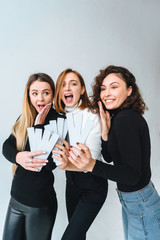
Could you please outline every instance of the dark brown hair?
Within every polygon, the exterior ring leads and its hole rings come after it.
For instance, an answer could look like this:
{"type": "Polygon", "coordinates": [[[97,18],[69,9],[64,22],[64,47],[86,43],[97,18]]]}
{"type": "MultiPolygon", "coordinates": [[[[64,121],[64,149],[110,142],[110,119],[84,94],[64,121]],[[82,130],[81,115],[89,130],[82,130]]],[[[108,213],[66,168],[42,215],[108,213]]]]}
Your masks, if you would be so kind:
{"type": "Polygon", "coordinates": [[[65,106],[61,99],[60,93],[63,86],[63,84],[64,78],[67,73],[72,73],[76,74],[80,81],[81,86],[83,87],[83,86],[85,87],[85,91],[84,92],[82,96],[81,94],[81,99],[82,101],[79,107],[79,108],[83,110],[83,109],[88,108],[90,109],[91,107],[90,101],[87,94],[84,80],[80,73],[76,71],[71,69],[72,68],[67,68],[67,69],[60,73],[60,75],[58,77],[56,84],[55,97],[54,102],[55,108],[57,112],[65,113],[65,106]]]}
{"type": "Polygon", "coordinates": [[[127,98],[121,106],[121,109],[131,108],[135,110],[136,110],[142,114],[144,113],[144,111],[148,109],[142,97],[139,89],[136,83],[136,80],[133,74],[126,69],[125,67],[111,65],[106,68],[101,70],[100,71],[99,75],[95,77],[95,79],[94,83],[92,87],[92,97],[91,95],[92,110],[95,110],[97,113],[99,110],[98,105],[98,101],[100,101],[100,98],[101,86],[103,82],[103,81],[108,75],[113,73],[123,80],[126,84],[127,88],[132,87],[132,91],[131,95],[127,97],[127,98]]]}

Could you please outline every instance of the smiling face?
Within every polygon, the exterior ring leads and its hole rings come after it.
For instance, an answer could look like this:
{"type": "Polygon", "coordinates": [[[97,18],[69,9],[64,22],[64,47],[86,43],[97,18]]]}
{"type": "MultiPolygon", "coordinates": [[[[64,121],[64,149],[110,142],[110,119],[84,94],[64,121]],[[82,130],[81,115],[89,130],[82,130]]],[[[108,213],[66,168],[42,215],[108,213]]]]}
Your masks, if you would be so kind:
{"type": "Polygon", "coordinates": [[[52,103],[53,101],[53,93],[51,87],[49,83],[36,80],[31,85],[29,89],[29,94],[30,100],[32,104],[37,111],[39,113],[48,103],[52,103]]]}
{"type": "Polygon", "coordinates": [[[84,91],[85,91],[85,87],[81,85],[80,81],[78,77],[75,73],[71,72],[70,72],[66,74],[63,80],[63,84],[60,93],[60,97],[66,107],[72,108],[73,107],[79,102],[81,95],[83,95],[84,91]]]}
{"type": "Polygon", "coordinates": [[[101,86],[100,97],[102,101],[106,108],[106,109],[111,110],[119,108],[122,104],[127,98],[127,97],[131,95],[132,91],[132,87],[127,88],[127,86],[124,80],[123,80],[117,75],[113,73],[112,73],[108,75],[104,79],[101,86]]]}

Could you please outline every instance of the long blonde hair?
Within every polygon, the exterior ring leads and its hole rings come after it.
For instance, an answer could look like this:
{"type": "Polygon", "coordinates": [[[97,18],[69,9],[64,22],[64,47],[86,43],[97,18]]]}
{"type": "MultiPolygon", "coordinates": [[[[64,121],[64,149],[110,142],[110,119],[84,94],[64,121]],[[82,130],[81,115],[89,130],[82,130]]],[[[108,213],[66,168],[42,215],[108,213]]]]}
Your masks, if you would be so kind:
{"type": "MultiPolygon", "coordinates": [[[[53,92],[53,96],[54,96],[55,90],[55,86],[53,81],[51,77],[48,75],[44,73],[38,73],[36,74],[32,74],[29,78],[26,85],[24,95],[22,109],[22,114],[13,126],[12,129],[12,134],[15,136],[16,140],[16,146],[18,151],[23,151],[25,148],[27,140],[27,128],[33,126],[37,113],[30,100],[29,94],[29,90],[32,83],[37,80],[41,82],[46,82],[50,85],[53,92]]],[[[13,174],[14,174],[17,167],[16,166],[18,165],[14,164],[13,165],[13,174]]]]}

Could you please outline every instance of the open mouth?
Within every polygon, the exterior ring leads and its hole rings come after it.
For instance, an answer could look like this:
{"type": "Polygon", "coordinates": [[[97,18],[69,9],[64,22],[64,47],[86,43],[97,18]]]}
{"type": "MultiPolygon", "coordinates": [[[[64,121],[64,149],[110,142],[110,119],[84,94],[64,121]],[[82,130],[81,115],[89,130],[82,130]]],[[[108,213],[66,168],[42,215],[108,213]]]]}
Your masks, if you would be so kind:
{"type": "Polygon", "coordinates": [[[38,107],[40,111],[46,106],[43,104],[38,104],[38,107]]]}
{"type": "Polygon", "coordinates": [[[73,95],[72,94],[68,94],[64,96],[67,103],[71,103],[73,99],[73,95]]]}

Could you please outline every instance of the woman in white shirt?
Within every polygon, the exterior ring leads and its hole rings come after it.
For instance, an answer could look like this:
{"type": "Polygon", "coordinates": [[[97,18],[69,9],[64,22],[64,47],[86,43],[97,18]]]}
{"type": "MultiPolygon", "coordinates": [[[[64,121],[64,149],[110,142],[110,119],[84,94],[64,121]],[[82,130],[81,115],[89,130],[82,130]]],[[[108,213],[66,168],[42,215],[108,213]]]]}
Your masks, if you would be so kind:
{"type": "MultiPolygon", "coordinates": [[[[86,90],[85,84],[83,78],[78,72],[71,69],[65,69],[59,76],[56,83],[55,102],[55,107],[58,112],[65,114],[67,118],[68,132],[70,147],[76,145],[76,142],[84,141],[96,159],[101,160],[101,128],[98,114],[95,114],[90,111],[91,105],[86,90]]],[[[103,179],[100,177],[94,176],[88,172],[66,171],[66,204],[69,223],[62,237],[62,240],[86,240],[86,233],[100,210],[106,198],[108,186],[107,180],[103,179]]],[[[58,160],[60,160],[61,156],[53,155],[58,160]]],[[[52,151],[55,153],[62,153],[59,151],[52,151]]]]}

